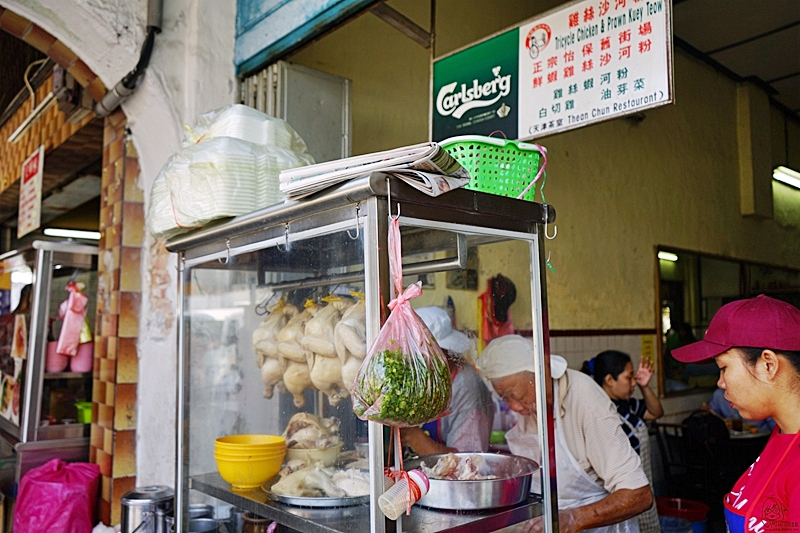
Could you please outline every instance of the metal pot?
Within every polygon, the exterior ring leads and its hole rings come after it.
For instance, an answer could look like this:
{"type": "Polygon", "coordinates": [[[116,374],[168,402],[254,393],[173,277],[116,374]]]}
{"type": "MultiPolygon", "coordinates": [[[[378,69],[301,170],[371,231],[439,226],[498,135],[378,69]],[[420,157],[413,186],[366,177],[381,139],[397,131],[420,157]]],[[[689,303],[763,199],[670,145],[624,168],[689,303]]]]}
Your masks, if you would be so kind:
{"type": "Polygon", "coordinates": [[[165,513],[172,509],[174,498],[174,492],[172,488],[165,486],[156,485],[136,488],[124,494],[121,500],[121,533],[159,533],[166,532],[165,513]]]}
{"type": "MultiPolygon", "coordinates": [[[[216,532],[221,524],[221,523],[213,518],[207,517],[201,518],[191,518],[188,520],[187,533],[193,533],[216,532]]],[[[174,520],[174,516],[166,516],[166,533],[174,533],[175,529],[174,520]]],[[[225,523],[225,531],[230,531],[230,529],[225,523]]]]}
{"type": "MultiPolygon", "coordinates": [[[[531,475],[538,471],[538,465],[529,459],[518,456],[483,453],[455,453],[462,460],[469,457],[480,456],[484,459],[478,471],[485,475],[489,474],[497,476],[496,479],[465,481],[456,481],[436,479],[430,479],[430,487],[428,493],[419,500],[417,504],[428,508],[451,510],[473,510],[499,508],[515,505],[528,497],[531,483],[531,475]]],[[[445,454],[423,456],[417,460],[404,462],[407,469],[417,468],[423,460],[428,467],[433,467],[445,454]]]]}

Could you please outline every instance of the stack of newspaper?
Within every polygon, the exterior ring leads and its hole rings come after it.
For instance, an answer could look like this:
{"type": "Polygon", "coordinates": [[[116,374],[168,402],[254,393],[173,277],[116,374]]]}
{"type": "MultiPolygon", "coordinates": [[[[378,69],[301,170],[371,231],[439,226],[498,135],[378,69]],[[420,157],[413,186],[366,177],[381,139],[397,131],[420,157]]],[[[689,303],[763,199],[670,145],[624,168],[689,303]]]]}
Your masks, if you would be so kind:
{"type": "Polygon", "coordinates": [[[339,183],[366,176],[374,172],[381,172],[400,179],[419,190],[431,196],[436,196],[467,184],[470,178],[469,173],[446,151],[433,141],[415,145],[307,166],[285,170],[280,173],[280,192],[287,194],[287,201],[302,198],[339,183]]]}

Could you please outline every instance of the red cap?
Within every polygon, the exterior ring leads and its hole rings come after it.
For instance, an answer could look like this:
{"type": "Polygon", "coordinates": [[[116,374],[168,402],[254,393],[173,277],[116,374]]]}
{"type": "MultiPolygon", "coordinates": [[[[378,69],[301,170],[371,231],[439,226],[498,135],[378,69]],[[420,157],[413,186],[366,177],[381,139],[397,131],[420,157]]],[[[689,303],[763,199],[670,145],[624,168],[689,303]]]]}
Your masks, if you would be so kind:
{"type": "Polygon", "coordinates": [[[672,350],[672,356],[679,361],[687,363],[702,362],[721,354],[733,347],[747,347],[762,348],[783,351],[800,351],[800,310],[788,303],[759,294],[756,298],[735,301],[722,306],[717,312],[710,323],[703,340],[672,350]]]}

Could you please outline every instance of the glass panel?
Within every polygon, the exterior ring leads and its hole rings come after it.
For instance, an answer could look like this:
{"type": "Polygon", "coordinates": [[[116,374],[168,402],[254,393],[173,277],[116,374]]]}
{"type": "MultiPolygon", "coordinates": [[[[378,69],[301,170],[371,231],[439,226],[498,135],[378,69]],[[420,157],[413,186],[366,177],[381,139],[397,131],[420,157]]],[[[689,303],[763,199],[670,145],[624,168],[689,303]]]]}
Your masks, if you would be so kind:
{"type": "MultiPolygon", "coordinates": [[[[187,269],[186,322],[186,341],[190,364],[189,474],[193,476],[217,471],[214,455],[215,437],[236,434],[282,434],[293,415],[303,411],[321,417],[338,417],[344,450],[354,453],[356,440],[366,435],[366,424],[355,418],[342,376],[342,362],[333,344],[333,329],[345,310],[363,298],[363,232],[354,240],[344,230],[291,242],[287,251],[283,244],[231,257],[227,265],[215,260],[187,269]],[[321,318],[306,329],[307,320],[316,314],[321,318]],[[288,318],[302,316],[290,324],[288,318]]],[[[317,443],[316,436],[302,443],[311,448],[327,444],[323,435],[317,443]]]]}
{"type": "MultiPolygon", "coordinates": [[[[74,256],[66,254],[62,257],[55,252],[51,275],[49,301],[46,328],[47,342],[45,352],[45,372],[42,384],[42,399],[39,437],[45,439],[51,434],[59,435],[63,429],[52,427],[64,424],[91,424],[91,408],[79,404],[92,401],[92,372],[94,344],[93,339],[97,297],[97,281],[96,258],[79,264],[74,264],[67,259],[74,256]],[[72,281],[82,286],[82,292],[88,297],[84,328],[81,334],[77,355],[73,357],[59,356],[56,351],[63,323],[58,307],[67,300],[69,293],[65,287],[72,281]]],[[[84,260],[86,256],[77,256],[84,260]]]]}
{"type": "Polygon", "coordinates": [[[19,428],[23,409],[22,402],[22,384],[26,366],[24,358],[27,354],[28,330],[31,323],[31,299],[34,277],[32,260],[24,263],[20,262],[3,273],[6,288],[0,291],[4,316],[0,316],[0,376],[0,416],[14,426],[19,428]]]}
{"type": "MultiPolygon", "coordinates": [[[[342,358],[334,342],[332,357],[325,356],[325,342],[309,343],[305,340],[329,341],[343,313],[327,311],[337,306],[356,305],[364,286],[364,232],[352,240],[346,231],[321,230],[317,237],[291,242],[287,251],[282,244],[231,257],[225,265],[215,259],[185,270],[185,342],[189,360],[188,420],[189,472],[196,490],[190,491],[190,502],[214,504],[218,517],[227,517],[230,510],[213,498],[228,489],[218,481],[214,438],[234,434],[282,434],[295,413],[307,413],[341,420],[342,456],[359,457],[366,443],[367,427],[353,415],[351,400],[347,395],[347,372],[354,376],[362,362],[351,353],[342,358]],[[283,314],[303,313],[307,306],[317,323],[286,320],[283,314]],[[343,299],[325,303],[323,297],[333,294],[343,299]],[[329,366],[326,372],[316,372],[320,360],[329,366]]],[[[476,356],[481,325],[477,310],[480,293],[486,290],[490,279],[500,274],[512,276],[517,298],[504,301],[503,311],[511,310],[506,320],[518,332],[529,336],[533,328],[531,312],[530,241],[497,236],[476,228],[444,229],[433,222],[430,227],[402,226],[404,271],[418,270],[418,275],[431,276],[431,286],[411,304],[416,308],[431,305],[444,307],[452,300],[456,327],[466,333],[471,342],[464,365],[476,356]],[[449,284],[448,274],[472,270],[476,283],[449,284]],[[458,265],[459,252],[463,255],[465,269],[458,265]]],[[[366,513],[355,508],[313,510],[281,505],[281,510],[313,520],[324,520],[335,529],[349,512],[362,512],[358,525],[341,525],[342,530],[367,530],[366,513]]],[[[259,491],[243,493],[248,500],[266,501],[266,495],[259,491]]],[[[303,441],[308,448],[325,445],[314,435],[303,441]]],[[[495,409],[489,398],[488,409],[495,409]]]]}

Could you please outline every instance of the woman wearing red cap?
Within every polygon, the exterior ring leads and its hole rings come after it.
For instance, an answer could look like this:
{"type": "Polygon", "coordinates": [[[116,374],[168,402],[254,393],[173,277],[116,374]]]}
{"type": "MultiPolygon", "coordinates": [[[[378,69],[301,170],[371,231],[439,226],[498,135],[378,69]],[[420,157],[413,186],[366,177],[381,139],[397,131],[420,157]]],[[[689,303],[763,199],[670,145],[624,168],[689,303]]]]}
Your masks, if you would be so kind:
{"type": "Polygon", "coordinates": [[[756,298],[732,302],[720,308],[712,320],[702,341],[675,350],[671,353],[677,360],[688,363],[708,360],[713,357],[720,369],[719,387],[725,391],[725,399],[746,418],[760,421],[770,416],[777,424],[764,451],[748,470],[742,475],[724,501],[726,519],[730,533],[800,532],[800,411],[800,310],[787,303],[761,295],[756,298]]]}

